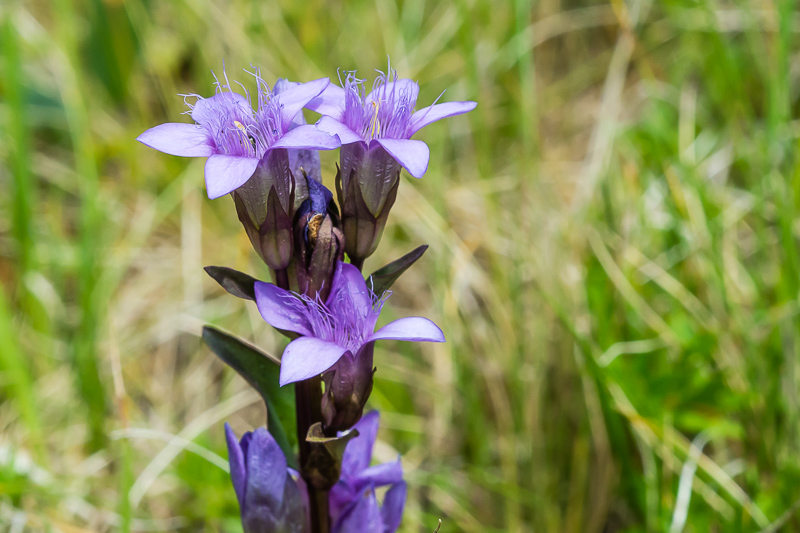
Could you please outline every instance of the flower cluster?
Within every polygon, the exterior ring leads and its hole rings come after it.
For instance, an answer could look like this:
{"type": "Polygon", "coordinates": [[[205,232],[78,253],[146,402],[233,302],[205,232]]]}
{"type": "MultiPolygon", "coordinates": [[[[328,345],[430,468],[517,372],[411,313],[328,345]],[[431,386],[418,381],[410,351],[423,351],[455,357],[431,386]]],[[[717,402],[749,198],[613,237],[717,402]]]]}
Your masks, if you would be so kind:
{"type": "Polygon", "coordinates": [[[260,259],[273,271],[274,283],[263,282],[225,267],[207,267],[208,273],[233,295],[254,301],[264,321],[290,338],[275,372],[264,355],[240,340],[207,326],[203,334],[213,351],[259,390],[267,403],[268,426],[244,434],[240,441],[226,424],[231,477],[245,532],[323,533],[394,532],[400,524],[407,491],[400,461],[370,467],[372,449],[378,433],[378,412],[362,415],[373,387],[375,341],[382,340],[445,342],[441,329],[424,317],[407,317],[376,327],[392,283],[422,255],[424,245],[365,278],[361,271],[365,260],[376,251],[399,187],[401,168],[419,179],[426,173],[431,155],[426,143],[410,138],[429,123],[475,109],[475,102],[438,103],[416,110],[419,86],[390,69],[376,77],[370,92],[355,72],[344,72],[337,86],[324,77],[304,84],[281,79],[270,88],[257,70],[250,72],[256,83],[252,93],[223,74],[212,97],[184,96],[193,123],[164,123],[139,135],[139,142],[171,155],[205,158],[205,187],[211,200],[230,194],[239,219],[260,259]],[[279,388],[293,383],[299,458],[297,461],[273,402],[286,397],[279,388]],[[319,150],[340,149],[335,195],[322,184],[319,150]],[[314,125],[306,123],[303,108],[322,115],[314,125]],[[377,489],[388,486],[379,503],[377,489]]]}
{"type": "MultiPolygon", "coordinates": [[[[260,533],[268,531],[279,533],[304,533],[307,529],[307,514],[304,507],[308,499],[307,486],[298,473],[288,467],[286,457],[275,440],[265,428],[259,428],[252,432],[246,432],[238,442],[231,427],[226,424],[225,428],[232,482],[239,502],[245,533],[260,533]]],[[[348,431],[356,435],[347,443],[342,459],[342,475],[329,492],[332,533],[378,532],[393,533],[399,526],[406,497],[406,489],[400,460],[371,467],[372,453],[379,426],[379,413],[372,410],[348,431]],[[383,499],[383,504],[379,504],[376,489],[388,487],[383,499]]]]}

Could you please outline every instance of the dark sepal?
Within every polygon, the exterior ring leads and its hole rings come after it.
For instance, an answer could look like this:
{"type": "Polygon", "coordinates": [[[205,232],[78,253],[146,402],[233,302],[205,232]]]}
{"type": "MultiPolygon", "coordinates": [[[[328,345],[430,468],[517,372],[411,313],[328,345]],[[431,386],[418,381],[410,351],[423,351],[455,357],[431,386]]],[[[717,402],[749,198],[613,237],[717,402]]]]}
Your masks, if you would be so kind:
{"type": "Polygon", "coordinates": [[[334,436],[325,436],[321,423],[317,422],[310,427],[306,440],[310,445],[310,454],[302,470],[305,481],[317,489],[326,491],[333,487],[339,479],[341,472],[341,462],[347,443],[359,434],[356,429],[340,437],[334,436]]]}
{"type": "Polygon", "coordinates": [[[379,296],[385,291],[389,289],[397,279],[421,257],[427,249],[429,245],[421,245],[402,257],[388,264],[371,274],[366,281],[368,287],[371,287],[373,293],[379,296]]]}
{"type": "Polygon", "coordinates": [[[227,267],[217,266],[208,266],[203,268],[208,275],[229,293],[240,298],[250,300],[255,300],[254,285],[258,280],[246,274],[227,267]]]}
{"type": "Polygon", "coordinates": [[[202,336],[207,345],[220,359],[239,373],[262,397],[268,410],[268,429],[283,451],[290,466],[297,467],[294,449],[296,442],[296,427],[293,385],[279,386],[280,361],[274,357],[263,352],[245,341],[211,326],[204,326],[202,336]]]}
{"type": "Polygon", "coordinates": [[[276,190],[272,187],[267,198],[267,211],[266,218],[259,230],[259,245],[262,257],[267,265],[274,270],[282,270],[288,267],[292,257],[292,216],[284,210],[276,190]]]}
{"type": "Polygon", "coordinates": [[[261,259],[265,261],[261,250],[260,243],[259,227],[256,222],[252,219],[248,212],[244,201],[238,192],[236,191],[232,194],[238,218],[244,228],[253,247],[259,255],[261,259]]]}
{"type": "Polygon", "coordinates": [[[347,191],[342,190],[341,172],[337,170],[336,183],[337,194],[342,211],[342,223],[347,255],[353,263],[359,265],[376,250],[386,224],[390,210],[395,202],[399,185],[399,176],[389,191],[380,213],[376,216],[372,214],[363,198],[361,189],[353,173],[348,181],[347,191]]]}
{"type": "Polygon", "coordinates": [[[373,389],[373,378],[375,370],[373,366],[374,342],[369,342],[363,346],[355,356],[349,351],[344,354],[334,366],[323,374],[325,389],[321,404],[324,428],[327,434],[334,434],[338,431],[344,431],[349,429],[361,419],[364,407],[373,389]]]}

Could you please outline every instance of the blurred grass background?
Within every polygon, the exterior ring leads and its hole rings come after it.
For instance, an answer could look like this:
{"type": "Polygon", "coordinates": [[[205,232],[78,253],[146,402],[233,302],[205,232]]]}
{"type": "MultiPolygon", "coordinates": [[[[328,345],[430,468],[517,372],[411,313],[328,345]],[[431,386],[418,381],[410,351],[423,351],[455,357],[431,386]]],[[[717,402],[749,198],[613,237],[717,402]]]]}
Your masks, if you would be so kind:
{"type": "MultiPolygon", "coordinates": [[[[187,120],[179,93],[212,94],[211,68],[250,83],[241,69],[259,65],[266,79],[336,77],[336,68],[358,68],[363,77],[387,63],[421,84],[420,108],[447,88],[444,100],[478,100],[477,111],[427,128],[417,136],[431,145],[432,161],[424,180],[405,177],[381,248],[366,264],[370,271],[425,242],[432,246],[422,261],[397,284],[383,321],[416,313],[433,318],[448,335],[446,345],[383,344],[376,349],[377,383],[370,405],[383,411],[379,460],[402,453],[411,489],[402,531],[431,531],[442,517],[442,532],[703,532],[800,531],[800,306],[798,112],[800,11],[792,0],[517,0],[502,2],[222,0],[5,0],[0,7],[0,514],[0,531],[240,531],[235,497],[226,473],[222,422],[229,419],[239,433],[265,420],[256,395],[197,338],[203,323],[217,324],[280,354],[282,340],[263,323],[253,306],[224,294],[202,271],[202,265],[223,264],[264,277],[228,199],[208,201],[203,190],[202,161],[165,156],[133,141],[140,132],[162,122],[187,120]]],[[[328,185],[332,185],[334,157],[324,158],[328,185]]]]}

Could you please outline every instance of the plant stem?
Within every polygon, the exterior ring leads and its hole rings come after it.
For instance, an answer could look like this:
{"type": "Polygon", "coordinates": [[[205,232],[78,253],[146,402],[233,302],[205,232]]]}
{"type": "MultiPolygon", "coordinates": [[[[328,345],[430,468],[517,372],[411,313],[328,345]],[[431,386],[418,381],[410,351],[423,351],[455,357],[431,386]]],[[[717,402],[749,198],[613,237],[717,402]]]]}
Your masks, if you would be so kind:
{"type": "MultiPolygon", "coordinates": [[[[322,421],[321,406],[322,395],[321,378],[318,376],[295,384],[295,393],[297,432],[297,436],[299,451],[299,464],[301,476],[305,479],[309,498],[311,525],[311,533],[330,533],[330,523],[328,499],[328,491],[315,488],[308,479],[304,470],[310,454],[310,445],[306,440],[309,429],[314,423],[322,421]]],[[[276,285],[286,290],[290,290],[288,271],[284,269],[274,271],[276,285]]]]}
{"type": "MultiPolygon", "coordinates": [[[[297,431],[300,454],[299,464],[301,469],[301,475],[310,453],[310,446],[306,439],[310,427],[315,423],[322,420],[321,411],[321,401],[322,397],[321,384],[321,379],[319,376],[297,383],[295,388],[297,431]]],[[[311,515],[311,533],[330,533],[330,523],[328,505],[328,491],[318,490],[308,481],[307,485],[311,515]]]]}

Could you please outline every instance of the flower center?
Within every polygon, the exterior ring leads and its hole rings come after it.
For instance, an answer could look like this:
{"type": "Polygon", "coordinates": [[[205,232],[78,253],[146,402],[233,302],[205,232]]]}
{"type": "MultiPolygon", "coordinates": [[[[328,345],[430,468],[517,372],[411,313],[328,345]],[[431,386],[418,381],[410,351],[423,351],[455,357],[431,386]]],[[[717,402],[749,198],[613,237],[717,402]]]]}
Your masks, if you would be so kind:
{"type": "Polygon", "coordinates": [[[250,94],[242,85],[237,83],[244,91],[245,95],[234,92],[226,74],[223,73],[224,82],[216,80],[216,94],[214,98],[204,99],[198,95],[190,95],[198,98],[194,105],[186,102],[192,111],[202,101],[204,112],[197,119],[198,124],[205,129],[214,142],[219,153],[234,156],[261,158],[267,150],[271,146],[284,134],[280,112],[280,103],[261,76],[259,70],[251,73],[256,78],[258,110],[253,111],[250,94]]]}
{"type": "Polygon", "coordinates": [[[358,305],[346,288],[332,293],[325,304],[317,298],[291,293],[286,295],[286,305],[304,316],[314,337],[333,343],[348,349],[355,355],[375,329],[375,324],[385,302],[391,294],[388,290],[379,298],[370,292],[371,296],[371,304],[366,306],[358,305]]]}
{"type": "Polygon", "coordinates": [[[390,69],[387,74],[380,72],[373,85],[373,90],[368,96],[364,86],[365,80],[357,78],[355,71],[347,72],[343,85],[345,92],[345,108],[343,121],[350,129],[359,134],[367,142],[377,138],[398,139],[407,139],[410,119],[416,104],[416,97],[408,87],[398,83],[397,72],[390,69]]]}

